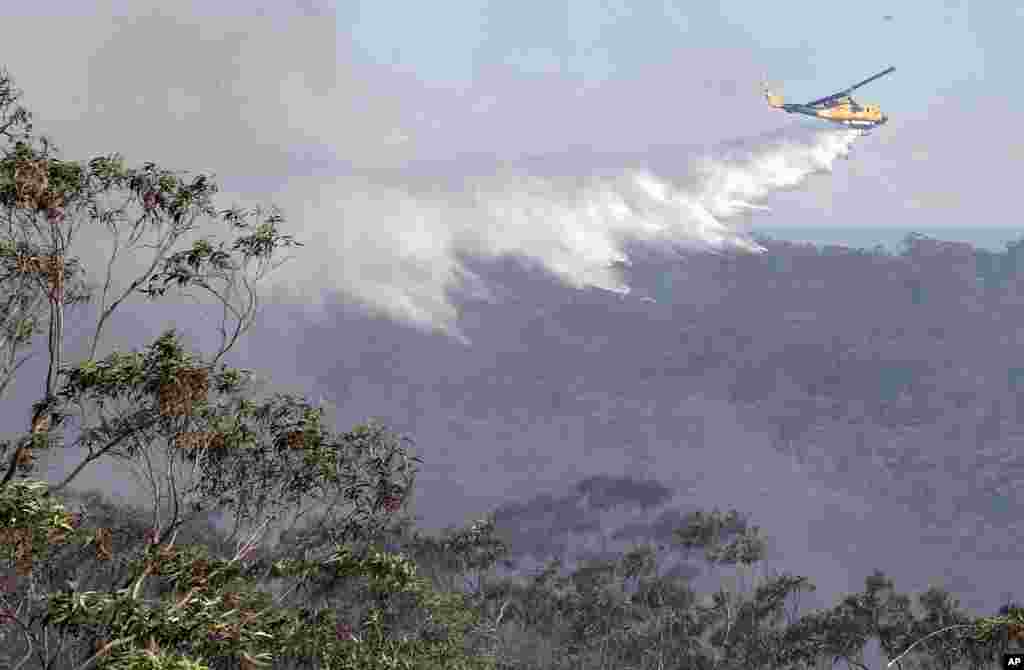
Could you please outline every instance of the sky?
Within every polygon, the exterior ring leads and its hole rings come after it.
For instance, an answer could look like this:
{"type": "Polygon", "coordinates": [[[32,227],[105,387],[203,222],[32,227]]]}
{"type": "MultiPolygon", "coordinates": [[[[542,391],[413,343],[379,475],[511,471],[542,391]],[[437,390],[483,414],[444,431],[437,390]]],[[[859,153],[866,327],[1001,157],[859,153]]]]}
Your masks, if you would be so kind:
{"type": "MultiPolygon", "coordinates": [[[[797,208],[844,208],[844,221],[874,227],[918,225],[951,226],[980,214],[995,225],[1010,225],[992,206],[992,198],[980,179],[964,188],[960,166],[993,163],[991,173],[1000,174],[1023,158],[1020,134],[1010,120],[1022,94],[1010,86],[1014,41],[1024,17],[1015,3],[918,2],[863,2],[839,20],[828,3],[685,3],[662,2],[470,3],[439,15],[432,9],[412,20],[399,21],[400,3],[364,2],[338,18],[349,22],[357,53],[376,63],[415,73],[418,79],[464,91],[483,89],[492,95],[491,72],[503,63],[539,88],[544,81],[558,82],[557,100],[576,91],[591,91],[597,105],[584,104],[585,111],[560,105],[587,138],[564,126],[558,112],[546,107],[544,122],[558,138],[611,148],[622,144],[675,143],[682,138],[712,141],[781,123],[770,111],[756,106],[753,94],[762,78],[777,83],[795,101],[820,97],[894,64],[897,71],[860,92],[864,100],[879,102],[893,120],[868,153],[834,182],[796,197],[796,208],[785,212],[787,226],[818,223],[817,210],[802,218],[797,208]],[[906,210],[898,223],[876,211],[871,202],[906,210]],[[617,109],[624,100],[634,101],[630,109],[617,109]],[[955,181],[957,196],[949,195],[955,181]]],[[[511,89],[494,104],[512,109],[520,103],[511,89]]],[[[995,189],[1008,183],[996,178],[995,189]]]]}
{"type": "MultiPolygon", "coordinates": [[[[834,4],[809,2],[463,1],[426,4],[379,0],[355,2],[99,2],[37,1],[9,10],[4,60],[44,130],[75,160],[119,150],[132,162],[217,173],[225,201],[282,205],[306,256],[282,271],[260,327],[234,358],[287,385],[351,402],[338,410],[342,421],[370,413],[404,417],[428,446],[446,442],[447,417],[417,417],[397,386],[433,390],[458,382],[418,357],[457,361],[467,380],[481,378],[529,354],[517,348],[514,321],[502,343],[473,339],[474,319],[485,319],[448,295],[453,288],[491,304],[526,300],[480,280],[463,257],[527,259],[574,290],[621,289],[607,266],[627,259],[620,235],[750,251],[737,231],[784,227],[907,230],[981,225],[1015,231],[1017,208],[1013,203],[1024,152],[1014,51],[1024,19],[1021,3],[885,2],[866,0],[846,16],[834,4]],[[891,120],[884,128],[855,140],[767,108],[759,87],[766,76],[794,101],[828,94],[892,65],[897,71],[860,91],[859,100],[880,104],[891,120]],[[694,178],[693,156],[713,156],[711,172],[694,178]],[[721,145],[741,148],[737,165],[723,164],[721,145]],[[279,346],[281,340],[305,342],[301,351],[279,346]]],[[[569,433],[571,446],[544,467],[542,453],[499,437],[523,422],[496,413],[476,417],[478,447],[459,440],[438,450],[424,484],[431,523],[448,523],[466,511],[560,487],[573,476],[619,470],[655,473],[667,447],[656,446],[642,466],[611,450],[589,457],[579,441],[601,430],[582,416],[527,430],[536,443],[569,433]],[[519,470],[495,467],[502,449],[519,470]]],[[[800,506],[788,497],[774,508],[750,491],[745,494],[792,543],[807,542],[808,573],[819,567],[834,590],[848,586],[841,559],[818,562],[800,506]]],[[[138,346],[170,323],[197,326],[188,309],[132,306],[105,345],[138,346]]],[[[741,437],[727,402],[716,399],[708,412],[721,437],[766,449],[763,437],[741,437]]],[[[21,394],[3,407],[9,417],[23,412],[32,399],[21,394]]],[[[459,413],[439,390],[426,407],[459,413]]],[[[738,456],[722,454],[709,472],[725,472],[738,456]]],[[[772,454],[760,454],[768,470],[789,467],[772,454]]],[[[788,476],[775,480],[782,491],[797,489],[788,476]]],[[[907,530],[895,520],[886,531],[897,538],[907,530]]],[[[96,264],[102,246],[82,255],[96,264]]],[[[884,508],[877,517],[904,518],[884,508]]]]}
{"type": "MultiPolygon", "coordinates": [[[[430,8],[411,15],[399,2],[355,2],[338,18],[343,30],[349,28],[359,49],[373,60],[409,68],[423,79],[468,86],[478,71],[497,62],[512,60],[520,71],[540,74],[557,72],[593,83],[635,76],[672,58],[681,49],[726,47],[755,53],[768,76],[786,80],[794,93],[812,97],[824,87],[860,80],[867,73],[897,62],[908,71],[909,81],[876,85],[894,113],[911,114],[949,86],[985,77],[986,58],[997,57],[991,37],[1002,36],[1004,48],[1011,45],[1012,33],[1004,18],[974,11],[964,2],[907,2],[898,6],[881,1],[860,3],[857,10],[837,21],[833,8],[817,3],[752,4],[741,1],[708,3],[695,10],[684,2],[523,2],[513,7],[505,3],[473,2],[451,3],[443,16],[430,8]],[[924,35],[945,45],[941,51],[920,49],[914,42],[924,35]],[[837,38],[851,39],[856,43],[836,47],[837,38]],[[985,48],[978,39],[985,31],[987,39],[985,48]]],[[[1014,16],[1011,2],[1004,9],[1014,16]]],[[[712,65],[707,73],[718,74],[712,65]]]]}
{"type": "Polygon", "coordinates": [[[757,221],[767,226],[819,225],[822,212],[851,225],[913,227],[957,226],[968,217],[996,225],[1013,225],[998,208],[1024,151],[1014,113],[1022,94],[1011,83],[1014,39],[1024,18],[1017,3],[865,2],[839,21],[830,7],[812,2],[786,4],[646,2],[456,2],[414,9],[394,1],[330,3],[311,0],[298,3],[177,3],[173,12],[154,3],[107,2],[72,21],[59,19],[82,12],[77,3],[41,2],[15,9],[23,26],[7,62],[30,92],[37,111],[70,150],[99,152],[114,141],[141,154],[160,153],[166,163],[216,169],[227,186],[247,194],[271,190],[301,173],[335,174],[349,170],[395,169],[426,159],[455,174],[472,155],[522,156],[569,152],[637,152],[646,148],[706,144],[755,135],[792,122],[762,104],[759,83],[767,77],[795,101],[830,93],[893,64],[897,72],[863,89],[863,99],[881,104],[892,120],[883,131],[858,143],[865,152],[830,179],[779,197],[785,207],[757,221]],[[64,44],[64,58],[35,58],[32,42],[41,33],[64,44]],[[198,139],[218,127],[216,145],[198,139]],[[90,128],[75,139],[63,128],[90,128]],[[124,54],[145,53],[141,62],[124,54]]]}

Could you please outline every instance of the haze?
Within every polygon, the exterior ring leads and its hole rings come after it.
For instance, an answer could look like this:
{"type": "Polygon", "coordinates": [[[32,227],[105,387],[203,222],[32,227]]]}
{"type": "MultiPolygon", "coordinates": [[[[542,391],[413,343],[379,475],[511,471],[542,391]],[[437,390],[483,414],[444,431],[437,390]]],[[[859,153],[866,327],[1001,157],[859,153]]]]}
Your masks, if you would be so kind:
{"type": "MultiPolygon", "coordinates": [[[[860,587],[872,568],[883,568],[905,592],[941,582],[978,612],[995,610],[1015,579],[1018,411],[1019,256],[921,241],[902,257],[816,249],[757,237],[758,227],[929,229],[958,226],[1006,226],[1006,240],[1016,239],[1013,194],[1024,153],[1010,54],[1024,18],[1007,3],[865,3],[840,20],[828,4],[783,12],[752,3],[545,3],[453,2],[415,7],[395,2],[321,4],[303,3],[103,3],[38,2],[17,8],[4,58],[42,129],[74,160],[119,150],[131,161],[218,173],[228,201],[279,203],[303,247],[276,277],[260,324],[229,361],[334,404],[339,426],[375,415],[414,437],[425,463],[416,506],[428,528],[463,522],[503,506],[506,525],[537,551],[588,551],[607,541],[657,533],[658,519],[697,507],[737,507],[774,537],[772,562],[813,579],[824,604],[860,587]],[[891,64],[898,70],[860,93],[890,114],[890,124],[865,138],[800,122],[764,106],[759,86],[766,75],[795,100],[828,94],[891,64]],[[670,491],[651,502],[625,494],[618,512],[587,507],[577,486],[591,477],[624,478],[670,491]],[[561,519],[545,544],[524,529],[539,509],[561,519]]],[[[200,325],[195,307],[140,304],[121,315],[103,349],[142,347],[167,325],[200,325]]],[[[36,390],[21,387],[2,412],[20,425],[36,390]]],[[[96,484],[122,475],[98,468],[88,476],[96,484]]]]}

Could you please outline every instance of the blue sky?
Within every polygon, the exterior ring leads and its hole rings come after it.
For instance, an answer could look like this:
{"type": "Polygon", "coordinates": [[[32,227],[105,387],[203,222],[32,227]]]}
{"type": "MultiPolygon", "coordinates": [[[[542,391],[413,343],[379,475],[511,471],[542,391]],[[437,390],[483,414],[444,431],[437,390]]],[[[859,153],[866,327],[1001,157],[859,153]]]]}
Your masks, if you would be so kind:
{"type": "Polygon", "coordinates": [[[467,83],[474,77],[475,69],[493,62],[512,62],[525,73],[549,73],[555,71],[594,82],[635,74],[636,69],[669,56],[682,40],[691,45],[727,38],[731,42],[743,37],[741,29],[731,28],[713,5],[704,5],[685,14],[667,3],[663,5],[618,2],[539,2],[535,0],[518,3],[463,1],[448,3],[442,15],[435,6],[423,5],[411,8],[400,2],[358,2],[357,7],[338,16],[344,31],[349,20],[353,38],[369,57],[384,63],[397,63],[410,68],[425,79],[458,85],[467,83]]]}
{"type": "MultiPolygon", "coordinates": [[[[514,63],[523,73],[559,73],[594,83],[637,76],[644,68],[670,58],[679,48],[724,47],[754,54],[772,80],[785,81],[785,92],[798,98],[828,93],[892,64],[897,66],[898,74],[865,90],[895,113],[918,114],[923,103],[959,84],[974,83],[980,95],[1002,95],[1007,81],[986,81],[987,69],[1008,74],[1009,47],[1023,20],[1012,3],[976,3],[956,2],[867,0],[845,14],[831,3],[808,2],[756,3],[743,0],[697,3],[668,0],[641,2],[608,1],[522,2],[517,3],[459,0],[445,3],[443,12],[434,4],[412,5],[394,0],[359,1],[338,12],[339,31],[349,31],[365,57],[415,72],[418,77],[441,86],[467,86],[485,65],[496,62],[514,63]]],[[[1006,95],[1020,96],[1008,88],[1006,95]]]]}
{"type": "MultiPolygon", "coordinates": [[[[78,3],[54,0],[21,7],[7,62],[31,97],[40,120],[72,150],[95,154],[114,144],[175,163],[216,169],[237,192],[262,193],[316,166],[322,172],[400,167],[421,158],[437,161],[456,174],[470,154],[545,155],[582,147],[594,152],[632,152],[753,137],[800,121],[764,106],[759,83],[766,76],[796,101],[828,94],[893,64],[897,72],[862,89],[862,101],[879,103],[892,119],[886,128],[856,144],[855,159],[798,193],[779,196],[771,214],[754,222],[765,226],[848,226],[918,228],[1016,225],[1003,206],[1024,156],[1018,110],[1024,102],[1014,69],[1024,14],[1020,2],[865,1],[848,13],[829,3],[682,2],[453,0],[429,4],[379,0],[304,0],[298,3],[183,2],[167,8],[155,2],[108,0],[72,21],[54,23],[52,17],[82,11],[78,3]],[[41,59],[32,56],[36,35],[58,39],[75,58],[41,59]],[[165,129],[155,134],[133,120],[141,116],[165,129]],[[139,50],[148,53],[145,68],[138,65],[139,50]]],[[[582,173],[591,168],[585,156],[575,168],[582,173]]]]}
{"type": "Polygon", "coordinates": [[[1023,4],[912,0],[900,3],[866,0],[847,13],[827,2],[761,3],[731,0],[714,3],[662,2],[490,2],[475,0],[409,8],[391,0],[345,4],[336,17],[349,57],[388,75],[399,72],[426,93],[416,95],[416,117],[401,132],[420,153],[456,163],[462,153],[541,154],[582,146],[594,151],[628,151],[667,145],[706,144],[757,135],[796,122],[762,105],[758,83],[766,77],[797,102],[831,93],[893,64],[897,72],[862,89],[860,100],[878,103],[891,118],[888,127],[857,143],[854,161],[800,192],[773,197],[773,213],[753,223],[773,228],[834,226],[913,229],[1017,225],[1002,205],[1024,157],[1018,110],[1024,95],[1014,84],[1018,34],[1024,26],[1023,4]]]}

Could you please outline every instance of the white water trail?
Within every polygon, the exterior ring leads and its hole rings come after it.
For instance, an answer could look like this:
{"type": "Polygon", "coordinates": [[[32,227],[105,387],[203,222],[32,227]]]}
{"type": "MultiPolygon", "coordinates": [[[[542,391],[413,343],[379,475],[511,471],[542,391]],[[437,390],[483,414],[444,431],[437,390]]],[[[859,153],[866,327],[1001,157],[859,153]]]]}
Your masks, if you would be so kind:
{"type": "Polygon", "coordinates": [[[461,340],[452,292],[467,291],[486,299],[490,295],[484,282],[468,270],[460,259],[469,256],[486,259],[510,255],[531,262],[573,287],[595,287],[622,293],[629,291],[614,265],[630,263],[624,249],[626,241],[639,241],[697,249],[759,253],[764,250],[728,223],[733,216],[766,208],[758,203],[774,191],[795,188],[813,174],[830,171],[835,160],[847,154],[859,131],[825,130],[796,136],[791,131],[746,141],[693,157],[682,179],[661,176],[648,169],[630,169],[603,176],[543,177],[505,170],[496,175],[463,180],[461,188],[386,185],[369,177],[341,177],[302,194],[289,190],[300,204],[288,219],[298,223],[296,237],[306,243],[294,260],[273,274],[274,292],[283,291],[324,306],[330,292],[338,292],[376,312],[427,330],[439,329],[461,340]]]}

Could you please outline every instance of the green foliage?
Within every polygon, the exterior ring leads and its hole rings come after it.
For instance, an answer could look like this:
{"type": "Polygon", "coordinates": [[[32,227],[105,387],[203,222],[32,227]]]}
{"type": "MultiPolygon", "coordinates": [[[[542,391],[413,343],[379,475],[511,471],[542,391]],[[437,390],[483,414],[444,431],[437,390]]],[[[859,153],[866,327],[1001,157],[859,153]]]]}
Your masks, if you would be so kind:
{"type": "Polygon", "coordinates": [[[26,570],[41,557],[46,557],[55,544],[60,544],[76,533],[70,516],[61,502],[42,496],[47,487],[45,483],[33,481],[15,481],[0,489],[0,533],[3,537],[0,547],[0,558],[12,561],[22,570],[26,570]]]}
{"type": "Polygon", "coordinates": [[[264,222],[258,225],[252,234],[237,236],[229,250],[240,254],[240,260],[234,260],[222,241],[215,249],[208,238],[194,241],[192,248],[175,253],[164,260],[162,271],[151,276],[147,287],[138,290],[152,298],[164,296],[171,285],[181,288],[204,283],[206,273],[224,273],[240,269],[253,260],[265,265],[279,249],[304,245],[294,240],[293,236],[280,233],[279,228],[284,219],[276,210],[266,213],[260,208],[245,210],[236,208],[220,211],[220,218],[234,230],[248,230],[253,226],[246,220],[251,217],[265,217],[264,222]]]}
{"type": "MultiPolygon", "coordinates": [[[[240,561],[211,558],[202,546],[176,548],[149,543],[138,557],[128,562],[130,586],[114,591],[61,590],[47,596],[47,624],[63,630],[90,632],[101,640],[117,642],[100,661],[100,668],[158,667],[207,667],[190,659],[220,659],[245,656],[255,662],[269,662],[281,653],[316,658],[327,667],[376,668],[417,668],[440,667],[484,668],[488,665],[463,656],[463,635],[475,620],[460,597],[436,593],[416,573],[415,566],[404,556],[374,550],[357,557],[348,547],[338,547],[326,561],[285,561],[276,563],[274,576],[310,579],[328,570],[335,577],[367,580],[370,590],[390,598],[406,592],[413,595],[419,607],[430,612],[435,625],[423,630],[418,637],[391,635],[385,605],[371,606],[351,635],[343,635],[334,615],[276,606],[274,600],[255,586],[240,561]],[[145,579],[159,580],[172,595],[155,600],[140,597],[145,579]],[[159,654],[149,647],[169,650],[159,654]]],[[[20,483],[5,490],[5,519],[73,532],[67,520],[54,512],[63,508],[44,496],[44,483],[20,483]]]]}
{"type": "MultiPolygon", "coordinates": [[[[20,94],[0,75],[0,135],[11,143],[0,159],[0,206],[16,234],[0,241],[0,252],[15,301],[26,297],[24,258],[57,252],[70,273],[78,271],[75,259],[66,256],[72,227],[83,219],[118,234],[125,223],[131,245],[149,230],[159,234],[152,269],[129,283],[128,293],[110,296],[107,276],[92,351],[111,312],[134,290],[159,298],[170,287],[203,289],[219,298],[239,323],[233,334],[222,328],[223,347],[210,363],[187,352],[172,329],[144,350],[62,364],[59,327],[48,351],[57,381],[35,410],[57,418],[53,425],[33,424],[32,446],[69,416],[80,422],[76,444],[88,454],[59,486],[31,480],[10,481],[14,460],[0,486],[0,567],[13,562],[20,578],[0,581],[0,663],[39,662],[39,667],[210,668],[236,662],[247,668],[271,665],[284,655],[294,663],[332,668],[483,668],[489,665],[466,654],[463,637],[477,619],[461,595],[436,593],[405,556],[363,544],[396,518],[411,493],[416,461],[407,442],[373,421],[337,435],[322,425],[322,409],[288,394],[255,401],[249,372],[215,364],[252,320],[256,299],[235,308],[230,299],[251,262],[261,277],[280,248],[302,245],[280,231],[284,219],[277,210],[217,210],[213,201],[218,189],[211,177],[170,171],[151,163],[133,169],[116,153],[77,163],[53,159],[49,140],[32,136],[29,113],[15,105],[20,94]],[[190,484],[168,478],[169,518],[154,508],[153,525],[141,539],[135,522],[87,528],[65,512],[57,493],[95,459],[118,459],[150,468],[161,447],[168,466],[190,464],[195,478],[190,484]],[[237,521],[266,524],[311,503],[322,510],[319,527],[297,532],[297,542],[278,545],[281,560],[267,561],[255,535],[231,558],[212,555],[206,543],[173,545],[178,531],[189,523],[181,504],[188,500],[194,513],[211,508],[232,513],[237,521]],[[285,598],[318,582],[342,583],[371,593],[356,623],[340,623],[334,611],[297,608],[285,598]],[[171,253],[172,245],[201,218],[220,219],[237,234],[233,242],[215,244],[209,236],[171,253]],[[292,583],[281,598],[272,598],[266,581],[292,583]],[[212,436],[212,440],[181,442],[196,448],[176,448],[181,437],[212,436]],[[43,210],[50,225],[42,236],[34,218],[43,210]],[[4,656],[20,648],[27,656],[4,656]]],[[[26,341],[38,320],[27,307],[4,327],[26,341]]],[[[51,299],[51,327],[61,322],[63,305],[51,299]]]]}

